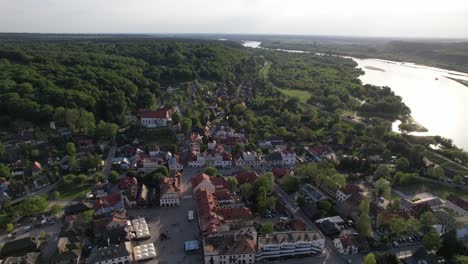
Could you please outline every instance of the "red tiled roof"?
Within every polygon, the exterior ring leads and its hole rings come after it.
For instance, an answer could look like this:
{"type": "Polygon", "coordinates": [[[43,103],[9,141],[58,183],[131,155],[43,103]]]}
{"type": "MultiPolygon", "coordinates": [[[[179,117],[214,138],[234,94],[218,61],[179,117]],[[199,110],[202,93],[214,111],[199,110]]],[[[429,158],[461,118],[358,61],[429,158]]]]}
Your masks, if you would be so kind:
{"type": "Polygon", "coordinates": [[[238,144],[243,144],[244,142],[244,140],[242,138],[238,137],[228,137],[224,139],[223,138],[222,142],[224,145],[229,146],[234,146],[238,144]]]}
{"type": "Polygon", "coordinates": [[[239,183],[240,184],[249,183],[253,184],[254,183],[258,180],[259,176],[258,173],[254,172],[246,172],[242,173],[239,173],[236,177],[239,183]]]}
{"type": "Polygon", "coordinates": [[[209,175],[203,173],[193,176],[190,180],[190,184],[191,182],[192,188],[193,188],[197,187],[202,181],[206,180],[210,182],[211,182],[211,177],[209,175]]]}
{"type": "Polygon", "coordinates": [[[306,227],[306,225],[302,220],[298,219],[293,219],[295,220],[290,221],[289,225],[291,226],[294,231],[304,231],[306,227]]]}
{"type": "Polygon", "coordinates": [[[348,248],[354,245],[354,244],[350,237],[346,236],[345,237],[341,237],[339,238],[342,245],[344,249],[348,248]]]}
{"type": "Polygon", "coordinates": [[[341,190],[344,194],[349,195],[358,194],[363,191],[362,190],[358,185],[349,183],[343,188],[341,190]]]}
{"type": "Polygon", "coordinates": [[[143,118],[152,118],[163,119],[167,119],[169,115],[169,111],[166,109],[162,108],[155,111],[143,111],[140,113],[140,117],[143,118]]]}
{"type": "Polygon", "coordinates": [[[218,208],[218,204],[216,199],[210,191],[202,189],[199,189],[195,194],[197,205],[199,216],[201,229],[204,235],[209,235],[217,232],[217,228],[220,224],[220,220],[214,211],[218,208]]]}
{"type": "Polygon", "coordinates": [[[221,215],[223,219],[228,221],[231,220],[248,220],[252,218],[253,217],[252,213],[250,209],[245,207],[240,207],[242,208],[222,208],[217,210],[217,213],[221,215]]]}
{"type": "Polygon", "coordinates": [[[468,211],[468,202],[460,198],[459,197],[452,194],[450,194],[447,198],[447,200],[451,202],[461,208],[465,210],[466,211],[468,211]]]}
{"type": "Polygon", "coordinates": [[[115,193],[117,194],[110,195],[103,197],[99,198],[96,202],[95,207],[97,209],[101,209],[101,208],[114,206],[116,204],[121,201],[121,193],[115,193]]]}
{"type": "Polygon", "coordinates": [[[43,170],[41,164],[39,162],[35,161],[32,166],[32,170],[35,172],[41,171],[43,170]]]}
{"type": "Polygon", "coordinates": [[[272,172],[276,179],[277,178],[281,178],[285,176],[288,172],[286,169],[276,167],[272,169],[272,172]]]}
{"type": "Polygon", "coordinates": [[[217,190],[225,189],[229,189],[229,186],[225,178],[221,176],[214,176],[216,177],[211,177],[211,181],[217,190]]]}
{"type": "Polygon", "coordinates": [[[225,200],[231,200],[233,197],[231,193],[227,190],[216,190],[214,194],[216,198],[218,201],[225,200]]]}
{"type": "Polygon", "coordinates": [[[119,188],[121,189],[125,189],[132,185],[136,185],[137,183],[137,179],[134,177],[126,177],[122,179],[121,179],[119,183],[119,188]]]}

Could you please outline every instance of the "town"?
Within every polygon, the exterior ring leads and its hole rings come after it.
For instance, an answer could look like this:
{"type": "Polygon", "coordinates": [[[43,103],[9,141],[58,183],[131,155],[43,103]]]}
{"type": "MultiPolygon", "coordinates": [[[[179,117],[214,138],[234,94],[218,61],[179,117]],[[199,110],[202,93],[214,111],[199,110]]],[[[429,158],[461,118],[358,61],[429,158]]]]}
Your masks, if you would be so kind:
{"type": "MultiPolygon", "coordinates": [[[[57,133],[57,140],[67,139],[64,157],[49,149],[50,156],[31,163],[17,162],[7,167],[2,165],[3,174],[9,173],[8,179],[2,178],[2,206],[12,208],[18,203],[23,203],[24,216],[7,220],[7,215],[2,215],[7,234],[2,235],[1,257],[8,263],[35,263],[34,259],[47,259],[49,263],[131,263],[145,261],[153,263],[260,263],[279,259],[299,263],[321,263],[331,257],[333,262],[361,263],[366,253],[383,250],[389,256],[403,258],[423,247],[430,251],[441,247],[441,235],[449,236],[466,247],[468,235],[468,203],[452,193],[444,199],[427,192],[414,195],[391,189],[390,171],[405,169],[408,165],[404,158],[392,157],[387,165],[378,157],[370,157],[365,161],[338,155],[329,145],[311,145],[299,150],[290,147],[282,137],[272,137],[256,142],[249,142],[244,131],[232,128],[225,122],[214,122],[204,127],[191,128],[190,122],[175,106],[138,112],[137,131],[102,128],[104,136],[96,142],[92,137],[70,135],[70,131],[50,125],[57,133]],[[377,168],[374,174],[352,180],[337,171],[334,167],[343,168],[354,162],[377,168]],[[159,141],[177,138],[178,146],[170,148],[151,142],[155,133],[159,141]],[[71,172],[58,182],[54,181],[59,170],[71,172]],[[90,179],[73,171],[96,171],[90,179]],[[125,134],[125,139],[115,140],[115,133],[125,134]]],[[[18,144],[35,131],[25,131],[21,137],[5,144],[7,151],[11,144],[18,144]]],[[[52,147],[44,142],[27,142],[30,146],[52,147]]],[[[429,171],[435,165],[425,158],[429,171]]],[[[399,172],[400,182],[408,175],[399,172]]]]}

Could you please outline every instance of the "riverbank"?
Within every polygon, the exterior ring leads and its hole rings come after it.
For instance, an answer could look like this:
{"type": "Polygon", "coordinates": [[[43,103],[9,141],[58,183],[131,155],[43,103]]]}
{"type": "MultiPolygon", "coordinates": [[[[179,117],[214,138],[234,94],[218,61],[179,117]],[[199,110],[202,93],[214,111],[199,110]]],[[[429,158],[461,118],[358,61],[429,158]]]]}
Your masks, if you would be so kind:
{"type": "Polygon", "coordinates": [[[451,77],[446,76],[446,78],[450,79],[459,83],[467,87],[468,87],[468,81],[466,80],[459,79],[451,77]]]}
{"type": "Polygon", "coordinates": [[[398,126],[398,128],[402,131],[409,133],[415,132],[422,133],[428,132],[429,130],[421,124],[415,120],[412,116],[408,116],[408,117],[401,118],[400,121],[401,122],[398,126]]]}
{"type": "Polygon", "coordinates": [[[386,72],[385,71],[384,69],[372,66],[366,66],[363,68],[376,71],[386,72]]]}

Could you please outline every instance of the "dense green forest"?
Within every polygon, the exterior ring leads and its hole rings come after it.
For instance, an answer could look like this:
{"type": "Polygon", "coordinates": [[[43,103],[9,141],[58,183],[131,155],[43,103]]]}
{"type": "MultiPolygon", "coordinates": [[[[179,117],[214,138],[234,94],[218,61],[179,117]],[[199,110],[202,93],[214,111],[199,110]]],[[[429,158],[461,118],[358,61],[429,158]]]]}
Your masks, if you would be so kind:
{"type": "Polygon", "coordinates": [[[206,80],[222,82],[241,76],[242,66],[249,56],[233,43],[201,41],[128,39],[121,38],[85,39],[57,39],[53,38],[27,39],[0,39],[0,103],[1,125],[7,125],[15,119],[23,119],[40,125],[67,109],[80,109],[75,111],[68,111],[67,115],[76,116],[76,121],[69,121],[77,128],[88,128],[87,123],[97,120],[104,120],[122,125],[126,123],[125,114],[138,109],[156,107],[161,91],[160,87],[196,80],[206,80]]]}

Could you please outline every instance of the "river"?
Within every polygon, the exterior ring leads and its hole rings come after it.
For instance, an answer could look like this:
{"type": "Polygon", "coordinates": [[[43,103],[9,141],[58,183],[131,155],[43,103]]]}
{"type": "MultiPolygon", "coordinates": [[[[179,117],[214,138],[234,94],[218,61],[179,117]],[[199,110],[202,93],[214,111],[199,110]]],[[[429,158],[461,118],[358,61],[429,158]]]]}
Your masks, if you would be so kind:
{"type": "MultiPolygon", "coordinates": [[[[463,149],[468,150],[468,127],[468,87],[446,77],[468,80],[468,74],[457,72],[410,63],[405,63],[375,59],[362,59],[352,58],[365,73],[365,74],[359,77],[364,84],[370,84],[380,86],[388,86],[398,95],[402,97],[405,104],[409,106],[412,112],[412,117],[421,124],[428,129],[428,133],[413,133],[416,135],[438,135],[452,139],[455,144],[463,149]]],[[[246,47],[256,48],[260,48],[261,42],[253,41],[247,41],[242,44],[246,47]]],[[[308,52],[295,50],[296,53],[306,53],[308,52]]],[[[397,129],[396,124],[393,128],[397,129]]]]}

